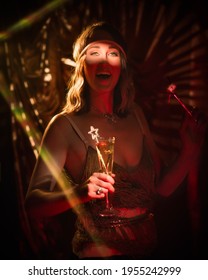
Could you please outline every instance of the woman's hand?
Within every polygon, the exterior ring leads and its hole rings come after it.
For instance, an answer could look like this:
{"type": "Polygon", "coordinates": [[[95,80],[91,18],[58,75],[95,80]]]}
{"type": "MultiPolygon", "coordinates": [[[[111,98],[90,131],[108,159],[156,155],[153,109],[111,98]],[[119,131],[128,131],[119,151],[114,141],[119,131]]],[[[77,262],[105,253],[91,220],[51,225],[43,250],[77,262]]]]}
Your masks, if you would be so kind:
{"type": "Polygon", "coordinates": [[[199,155],[201,151],[202,146],[204,142],[206,129],[207,129],[207,121],[204,114],[200,111],[198,109],[194,109],[192,113],[192,117],[190,116],[186,116],[180,130],[180,134],[182,142],[182,153],[186,154],[189,158],[196,159],[199,155]]]}
{"type": "Polygon", "coordinates": [[[87,182],[87,189],[88,187],[87,193],[88,197],[92,199],[96,199],[105,197],[105,194],[109,192],[114,192],[115,190],[113,186],[115,182],[114,178],[112,177],[116,176],[114,174],[110,175],[104,173],[94,172],[89,178],[87,182]]]}

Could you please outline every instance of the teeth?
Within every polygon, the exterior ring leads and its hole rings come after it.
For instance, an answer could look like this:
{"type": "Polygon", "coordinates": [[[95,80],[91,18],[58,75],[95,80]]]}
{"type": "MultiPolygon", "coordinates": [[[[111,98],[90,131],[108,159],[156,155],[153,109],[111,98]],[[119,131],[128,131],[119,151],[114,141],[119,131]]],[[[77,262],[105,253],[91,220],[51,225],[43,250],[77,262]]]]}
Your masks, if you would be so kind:
{"type": "Polygon", "coordinates": [[[99,72],[101,73],[97,73],[97,75],[110,75],[110,73],[108,72],[99,72]]]}

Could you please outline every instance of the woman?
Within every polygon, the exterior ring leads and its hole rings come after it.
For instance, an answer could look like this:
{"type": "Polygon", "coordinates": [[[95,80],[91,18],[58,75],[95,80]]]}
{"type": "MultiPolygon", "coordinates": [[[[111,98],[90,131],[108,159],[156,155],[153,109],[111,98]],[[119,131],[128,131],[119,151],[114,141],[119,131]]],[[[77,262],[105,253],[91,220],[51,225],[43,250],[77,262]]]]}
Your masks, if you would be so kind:
{"type": "Polygon", "coordinates": [[[203,137],[199,137],[199,132],[203,132],[202,126],[197,124],[191,118],[187,118],[183,124],[181,131],[183,146],[181,153],[174,165],[166,173],[162,172],[161,166],[157,151],[144,116],[140,107],[134,103],[134,93],[127,66],[127,54],[126,45],[120,33],[112,26],[104,22],[98,22],[87,27],[76,40],[73,54],[76,65],[69,86],[66,104],[62,111],[51,120],[46,129],[43,138],[40,153],[31,180],[26,199],[26,208],[30,217],[43,218],[57,215],[71,209],[77,214],[76,229],[72,242],[73,250],[76,256],[81,259],[94,258],[116,259],[123,258],[147,258],[154,251],[157,240],[153,213],[155,200],[158,195],[166,197],[173,193],[183,180],[191,167],[191,162],[195,160],[199,155],[203,137]],[[114,170],[111,175],[100,172],[96,149],[96,142],[98,135],[106,137],[115,136],[114,170]],[[113,206],[117,213],[109,217],[103,217],[99,214],[105,206],[105,197],[107,193],[111,194],[113,206]]]}

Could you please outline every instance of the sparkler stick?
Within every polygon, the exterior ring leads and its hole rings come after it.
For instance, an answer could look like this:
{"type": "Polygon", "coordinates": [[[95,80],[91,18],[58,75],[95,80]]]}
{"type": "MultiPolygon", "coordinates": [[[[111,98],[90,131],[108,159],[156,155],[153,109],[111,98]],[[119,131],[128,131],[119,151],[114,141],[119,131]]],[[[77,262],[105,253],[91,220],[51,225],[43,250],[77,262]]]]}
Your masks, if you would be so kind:
{"type": "Polygon", "coordinates": [[[167,89],[168,93],[174,97],[183,108],[189,115],[193,117],[192,113],[185,105],[178,97],[174,92],[175,88],[176,90],[176,85],[174,84],[170,84],[168,88],[167,89]]]}
{"type": "Polygon", "coordinates": [[[106,174],[108,174],[108,172],[105,162],[104,162],[102,154],[101,154],[99,149],[96,145],[96,148],[99,160],[100,160],[102,165],[104,168],[106,174]]]}
{"type": "MultiPolygon", "coordinates": [[[[94,126],[90,126],[90,132],[89,130],[88,134],[91,134],[92,139],[96,141],[96,143],[99,143],[99,136],[100,138],[98,131],[100,129],[96,128],[92,127],[94,126]]],[[[103,166],[106,173],[107,175],[108,173],[107,168],[105,162],[101,153],[100,152],[99,148],[96,145],[96,149],[97,151],[98,157],[102,165],[103,166]]]]}

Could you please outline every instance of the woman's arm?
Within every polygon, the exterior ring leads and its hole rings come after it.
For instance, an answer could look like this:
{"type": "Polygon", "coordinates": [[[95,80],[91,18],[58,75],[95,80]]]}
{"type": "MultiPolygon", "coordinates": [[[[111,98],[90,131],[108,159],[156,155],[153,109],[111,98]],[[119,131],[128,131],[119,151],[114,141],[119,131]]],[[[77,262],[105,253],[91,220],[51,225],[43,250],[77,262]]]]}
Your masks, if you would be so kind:
{"type": "Polygon", "coordinates": [[[203,144],[204,143],[205,133],[207,125],[204,121],[200,122],[196,122],[193,117],[187,116],[186,117],[181,127],[180,134],[182,142],[182,146],[181,151],[178,157],[174,163],[165,173],[161,179],[158,183],[157,188],[158,193],[163,196],[168,196],[172,194],[178,187],[183,181],[188,174],[191,169],[196,163],[200,158],[201,153],[203,144]]]}
{"type": "Polygon", "coordinates": [[[77,204],[85,200],[84,193],[82,194],[81,188],[73,184],[67,177],[63,170],[67,155],[67,153],[70,148],[71,143],[68,135],[73,135],[72,129],[63,117],[57,116],[51,120],[44,133],[40,149],[40,152],[33,172],[28,190],[26,195],[25,206],[28,213],[34,216],[49,216],[58,214],[71,208],[77,204]],[[77,192],[81,192],[79,195],[79,200],[77,197],[77,192]],[[70,131],[67,134],[66,131],[70,131]]]}
{"type": "Polygon", "coordinates": [[[180,153],[178,157],[174,163],[168,168],[164,168],[167,170],[163,173],[163,168],[160,159],[159,153],[152,136],[147,122],[145,117],[140,107],[136,106],[136,110],[137,116],[140,120],[141,125],[145,134],[147,143],[154,162],[158,179],[156,183],[157,191],[160,195],[164,196],[168,196],[172,194],[180,185],[188,174],[190,170],[199,158],[202,148],[204,141],[205,136],[205,132],[207,128],[207,122],[203,116],[201,116],[201,113],[196,111],[194,118],[187,115],[180,129],[180,135],[182,142],[182,148],[180,153]],[[198,122],[194,121],[199,117],[198,122]]]}

